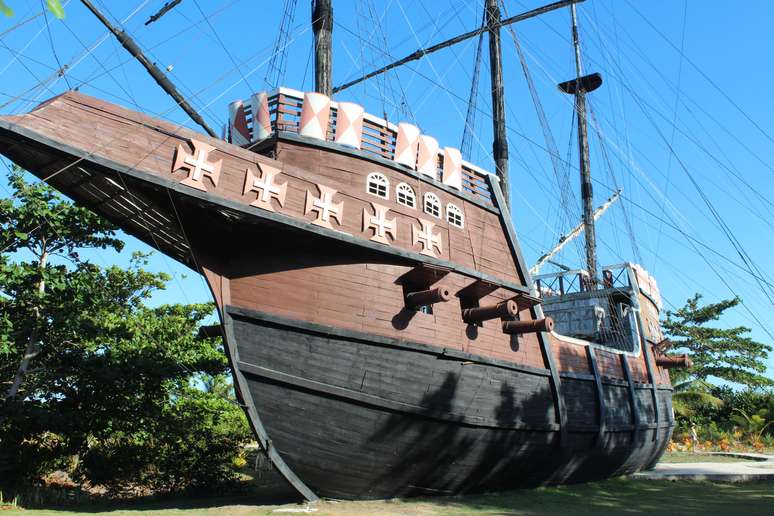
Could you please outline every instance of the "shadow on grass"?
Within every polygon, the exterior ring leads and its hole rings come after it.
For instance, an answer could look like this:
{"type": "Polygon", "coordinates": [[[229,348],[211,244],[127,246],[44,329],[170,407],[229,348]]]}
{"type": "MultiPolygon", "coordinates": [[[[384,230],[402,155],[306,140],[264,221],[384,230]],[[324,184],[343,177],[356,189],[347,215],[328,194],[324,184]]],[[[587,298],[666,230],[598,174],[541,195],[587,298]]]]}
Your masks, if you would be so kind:
{"type": "Polygon", "coordinates": [[[437,505],[443,507],[442,514],[468,514],[473,513],[496,514],[621,514],[644,513],[677,514],[774,514],[774,484],[770,482],[760,482],[741,484],[720,483],[701,481],[652,481],[618,478],[603,482],[526,490],[513,491],[505,493],[440,500],[432,500],[437,505]]]}
{"type": "MultiPolygon", "coordinates": [[[[593,515],[600,514],[639,514],[643,513],[666,514],[772,514],[774,506],[774,484],[767,482],[736,484],[693,481],[654,481],[619,478],[603,482],[546,488],[528,489],[486,495],[361,502],[322,502],[316,506],[318,516],[369,514],[390,515],[394,514],[451,515],[474,514],[503,515],[530,514],[593,515]]],[[[20,514],[31,516],[55,515],[62,511],[82,513],[108,512],[116,516],[138,512],[163,515],[214,514],[231,514],[242,515],[271,514],[279,504],[297,504],[297,497],[266,499],[257,490],[241,496],[223,497],[166,499],[148,503],[120,504],[71,508],[24,511],[20,514]]],[[[301,509],[300,505],[286,506],[281,509],[301,509]]]]}

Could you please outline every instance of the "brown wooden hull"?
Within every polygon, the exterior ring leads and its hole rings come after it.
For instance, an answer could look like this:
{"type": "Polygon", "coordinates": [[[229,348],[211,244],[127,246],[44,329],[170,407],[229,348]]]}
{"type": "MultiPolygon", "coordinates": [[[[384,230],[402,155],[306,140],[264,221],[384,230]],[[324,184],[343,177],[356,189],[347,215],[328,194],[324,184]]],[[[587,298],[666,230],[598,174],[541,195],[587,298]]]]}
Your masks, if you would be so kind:
{"type": "MultiPolygon", "coordinates": [[[[247,401],[256,407],[272,443],[287,465],[318,495],[339,498],[378,498],[502,490],[546,484],[588,481],[633,472],[648,466],[662,454],[672,430],[668,418],[657,423],[648,386],[637,387],[635,407],[640,423],[636,428],[630,408],[628,386],[612,380],[603,382],[603,393],[613,409],[607,412],[604,432],[599,435],[594,381],[563,377],[563,400],[571,417],[564,443],[557,422],[549,372],[467,354],[446,353],[435,347],[302,322],[232,307],[226,309],[230,341],[236,360],[236,373],[247,387],[247,401]]],[[[658,402],[668,409],[671,392],[661,389],[658,402]]]]}
{"type": "Polygon", "coordinates": [[[455,191],[382,160],[289,136],[267,141],[260,150],[278,156],[278,161],[79,94],[66,94],[23,116],[0,119],[0,151],[71,197],[109,219],[133,235],[206,276],[224,325],[236,386],[258,438],[279,471],[308,499],[321,495],[349,498],[475,491],[595,479],[648,467],[665,450],[673,424],[669,376],[653,362],[652,346],[643,339],[641,354],[625,354],[573,342],[555,334],[535,333],[517,336],[503,333],[499,318],[472,325],[462,319],[463,308],[492,305],[517,298],[520,320],[538,320],[542,309],[530,299],[531,283],[496,182],[490,182],[491,202],[455,191]],[[462,207],[467,222],[462,229],[437,219],[432,228],[443,245],[430,249],[412,237],[425,215],[389,200],[379,200],[395,220],[395,234],[379,243],[365,221],[376,209],[363,186],[363,170],[382,172],[393,183],[402,181],[462,207]],[[456,295],[425,313],[406,308],[406,291],[443,285],[456,295]],[[248,188],[251,170],[275,170],[285,190],[258,207],[256,192],[248,188]],[[187,174],[178,165],[209,145],[215,181],[192,183],[192,164],[187,174]],[[324,199],[321,185],[336,192],[331,206],[342,203],[340,218],[323,221],[309,199],[324,199]]]}

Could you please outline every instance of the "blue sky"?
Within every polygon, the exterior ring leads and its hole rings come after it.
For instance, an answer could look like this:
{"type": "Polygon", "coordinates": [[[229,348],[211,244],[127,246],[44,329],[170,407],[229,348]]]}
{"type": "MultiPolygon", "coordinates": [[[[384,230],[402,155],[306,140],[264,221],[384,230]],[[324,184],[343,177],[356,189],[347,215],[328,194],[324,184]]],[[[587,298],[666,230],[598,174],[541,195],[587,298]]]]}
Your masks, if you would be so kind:
{"type": "MultiPolygon", "coordinates": [[[[712,302],[738,294],[746,304],[729,311],[722,324],[749,326],[755,339],[774,343],[773,296],[774,200],[774,98],[767,87],[774,82],[768,49],[774,48],[774,3],[752,0],[735,9],[720,0],[589,0],[578,7],[585,72],[599,71],[606,82],[592,95],[591,158],[596,200],[600,203],[616,188],[623,188],[623,199],[598,222],[600,263],[638,261],[657,277],[667,308],[679,306],[696,291],[712,302]]],[[[558,153],[555,169],[546,149],[553,145],[546,139],[509,31],[502,31],[510,150],[513,217],[529,264],[579,220],[577,162],[571,100],[557,91],[555,84],[575,76],[567,8],[514,26],[558,153]],[[568,185],[569,205],[561,202],[562,183],[568,185]]],[[[226,123],[228,102],[270,87],[269,68],[282,15],[283,1],[226,0],[222,2],[187,0],[149,27],[143,23],[164,4],[163,0],[95,1],[115,23],[120,23],[163,68],[214,128],[226,123]]],[[[7,33],[15,25],[40,12],[40,1],[6,0],[17,14],[0,22],[0,113],[24,113],[37,103],[76,85],[85,93],[194,127],[185,116],[78,1],[67,2],[64,22],[42,15],[7,33]],[[55,76],[60,63],[70,65],[64,77],[55,76]]],[[[481,1],[453,0],[334,1],[334,84],[339,84],[422,47],[474,28],[481,22],[481,1]]],[[[474,39],[336,95],[336,99],[363,103],[368,111],[396,121],[411,120],[445,145],[460,146],[476,50],[474,39]]],[[[298,89],[312,89],[310,10],[307,0],[299,0],[290,26],[281,84],[298,89]]],[[[174,275],[174,281],[153,302],[202,301],[210,295],[199,275],[156,253],[150,266],[174,275]]],[[[486,39],[470,161],[492,170],[486,39]]],[[[131,251],[151,249],[131,239],[121,256],[101,252],[91,258],[98,263],[127,263],[131,251]]],[[[558,261],[575,268],[583,264],[580,240],[558,255],[558,261]]],[[[543,4],[533,0],[505,0],[510,16],[543,4]]],[[[774,376],[774,356],[769,361],[769,374],[774,376]]]]}

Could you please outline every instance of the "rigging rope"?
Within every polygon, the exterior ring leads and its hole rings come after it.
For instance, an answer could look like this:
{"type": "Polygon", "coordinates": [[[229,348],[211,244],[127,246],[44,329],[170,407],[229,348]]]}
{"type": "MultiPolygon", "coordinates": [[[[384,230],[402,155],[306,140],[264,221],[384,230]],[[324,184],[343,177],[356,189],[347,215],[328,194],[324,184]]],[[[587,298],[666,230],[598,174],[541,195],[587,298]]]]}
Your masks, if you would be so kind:
{"type": "MultiPolygon", "coordinates": [[[[475,131],[476,115],[476,107],[478,96],[478,90],[480,75],[481,61],[484,32],[480,32],[478,39],[474,64],[473,78],[469,95],[466,115],[464,129],[461,141],[460,148],[463,158],[471,161],[471,148],[472,144],[471,133],[475,131]]],[[[486,13],[484,12],[482,23],[482,28],[486,26],[486,13]]]]}
{"type": "Polygon", "coordinates": [[[283,0],[282,16],[280,20],[280,24],[273,48],[272,57],[268,65],[266,74],[264,76],[264,81],[269,87],[273,89],[279,86],[285,75],[287,63],[287,43],[290,36],[290,32],[295,16],[297,0],[283,0]]]}

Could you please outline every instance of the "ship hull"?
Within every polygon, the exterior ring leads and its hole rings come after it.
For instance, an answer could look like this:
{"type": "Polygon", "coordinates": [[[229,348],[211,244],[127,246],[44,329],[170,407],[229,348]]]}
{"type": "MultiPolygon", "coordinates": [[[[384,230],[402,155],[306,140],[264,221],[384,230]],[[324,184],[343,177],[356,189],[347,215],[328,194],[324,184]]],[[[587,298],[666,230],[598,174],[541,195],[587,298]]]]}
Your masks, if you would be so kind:
{"type": "MultiPolygon", "coordinates": [[[[644,395],[635,397],[637,428],[626,388],[615,382],[605,385],[605,394],[612,402],[605,431],[600,434],[594,422],[596,401],[592,382],[565,378],[564,401],[574,418],[563,441],[557,421],[548,373],[474,356],[455,355],[438,348],[281,318],[264,313],[230,307],[226,311],[227,336],[237,382],[244,387],[243,398],[254,407],[275,451],[308,488],[320,496],[357,499],[495,491],[548,484],[590,481],[635,472],[653,463],[663,452],[672,430],[669,421],[655,422],[648,387],[641,389],[644,395]]],[[[662,391],[659,402],[667,406],[671,392],[662,391]]]]}
{"type": "Polygon", "coordinates": [[[648,467],[662,455],[674,427],[668,373],[654,363],[653,343],[638,333],[636,352],[626,353],[544,332],[506,335],[498,318],[474,323],[463,319],[462,310],[517,302],[519,320],[536,321],[543,317],[540,300],[530,297],[531,284],[499,186],[487,176],[485,200],[407,171],[388,161],[294,136],[265,142],[282,162],[73,92],[47,102],[26,116],[0,118],[0,151],[59,190],[155,248],[206,276],[217,306],[237,392],[258,440],[275,467],[306,500],[324,496],[349,499],[491,491],[538,485],[596,480],[648,467]],[[403,181],[465,209],[465,227],[453,227],[439,217],[431,225],[422,211],[383,199],[380,206],[364,188],[363,170],[380,170],[394,185],[403,181]],[[423,311],[407,307],[406,293],[445,286],[455,297],[423,311]],[[192,182],[193,172],[180,171],[179,162],[195,165],[193,153],[213,155],[195,161],[220,167],[219,181],[192,182]],[[283,201],[271,198],[262,205],[249,187],[262,167],[264,183],[272,170],[283,201]],[[388,213],[397,235],[379,240],[369,220],[388,213]],[[341,220],[323,220],[311,210],[317,202],[339,211],[341,220]],[[421,245],[421,234],[440,243],[421,245]]]}

